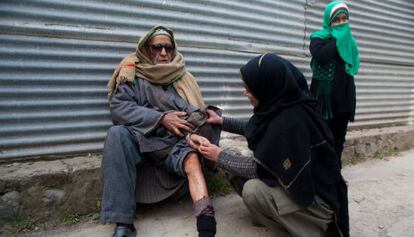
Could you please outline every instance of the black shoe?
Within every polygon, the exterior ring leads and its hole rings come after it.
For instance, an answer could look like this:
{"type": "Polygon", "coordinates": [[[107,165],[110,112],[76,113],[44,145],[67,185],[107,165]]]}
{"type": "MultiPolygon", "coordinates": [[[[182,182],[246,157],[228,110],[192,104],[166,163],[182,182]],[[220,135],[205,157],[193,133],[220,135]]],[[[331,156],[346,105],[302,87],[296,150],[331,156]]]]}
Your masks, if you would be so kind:
{"type": "Polygon", "coordinates": [[[136,237],[137,235],[137,233],[135,229],[131,230],[131,229],[125,226],[116,226],[113,234],[112,237],[136,237]]]}
{"type": "Polygon", "coordinates": [[[197,229],[199,233],[199,237],[215,237],[216,231],[216,221],[214,217],[215,216],[201,215],[197,217],[197,229]]]}

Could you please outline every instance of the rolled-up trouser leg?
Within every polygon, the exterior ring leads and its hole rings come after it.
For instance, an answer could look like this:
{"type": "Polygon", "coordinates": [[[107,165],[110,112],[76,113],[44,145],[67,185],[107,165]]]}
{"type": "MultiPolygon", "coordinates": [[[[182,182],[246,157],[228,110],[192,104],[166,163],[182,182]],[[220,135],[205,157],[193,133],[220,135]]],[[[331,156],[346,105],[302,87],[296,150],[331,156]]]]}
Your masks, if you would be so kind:
{"type": "Polygon", "coordinates": [[[135,199],[136,177],[136,165],[142,161],[139,152],[138,144],[133,134],[124,126],[114,126],[109,129],[104,146],[102,165],[102,169],[103,189],[101,209],[101,221],[104,223],[121,223],[132,224],[134,218],[136,203],[135,199]]]}
{"type": "Polygon", "coordinates": [[[253,218],[273,231],[279,237],[299,237],[303,236],[312,237],[323,237],[329,224],[333,221],[333,211],[328,208],[327,205],[313,204],[305,208],[302,207],[296,204],[280,186],[274,187],[270,187],[260,180],[258,179],[253,179],[246,182],[243,188],[243,192],[242,197],[253,218]]]}

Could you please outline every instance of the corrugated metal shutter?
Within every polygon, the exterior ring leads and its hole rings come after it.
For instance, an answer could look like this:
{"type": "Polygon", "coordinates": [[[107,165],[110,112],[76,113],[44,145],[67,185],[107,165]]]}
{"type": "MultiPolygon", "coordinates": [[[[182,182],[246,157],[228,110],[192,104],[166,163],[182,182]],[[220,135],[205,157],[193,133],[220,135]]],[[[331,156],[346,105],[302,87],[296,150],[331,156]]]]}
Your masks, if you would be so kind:
{"type": "MultiPolygon", "coordinates": [[[[107,105],[105,84],[121,58],[135,49],[137,37],[153,26],[159,24],[175,29],[180,50],[185,56],[189,69],[197,78],[207,103],[219,105],[230,115],[245,118],[251,114],[251,107],[242,95],[242,85],[238,75],[238,68],[255,55],[270,51],[284,55],[302,70],[310,79],[307,33],[319,26],[321,10],[324,4],[306,0],[286,1],[263,0],[247,1],[170,1],[166,0],[114,1],[54,1],[50,0],[16,1],[0,1],[0,159],[97,151],[101,150],[106,131],[111,124],[107,105]]],[[[366,0],[375,7],[369,8],[358,1],[351,1],[350,8],[365,14],[354,18],[353,29],[360,45],[363,63],[361,72],[358,76],[358,104],[357,125],[407,122],[413,103],[412,90],[414,43],[412,16],[413,3],[406,1],[379,3],[366,0]],[[374,22],[368,24],[371,30],[364,34],[366,14],[373,20],[377,19],[386,22],[386,33],[383,26],[374,22]],[[385,33],[387,37],[372,44],[372,39],[385,33]],[[403,94],[406,101],[400,102],[403,94]],[[408,17],[412,21],[405,24],[408,17]],[[378,11],[384,14],[375,16],[378,11]]]]}

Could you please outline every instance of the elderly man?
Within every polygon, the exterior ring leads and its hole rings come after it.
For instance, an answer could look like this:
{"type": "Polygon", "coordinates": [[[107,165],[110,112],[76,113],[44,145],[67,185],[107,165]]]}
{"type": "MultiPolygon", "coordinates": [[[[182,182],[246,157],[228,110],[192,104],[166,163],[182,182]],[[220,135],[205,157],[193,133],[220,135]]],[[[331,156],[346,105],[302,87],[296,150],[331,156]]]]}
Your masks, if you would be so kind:
{"type": "MultiPolygon", "coordinates": [[[[216,224],[212,203],[209,197],[205,179],[203,173],[203,161],[196,151],[187,144],[185,135],[196,131],[203,122],[203,113],[199,110],[205,106],[199,88],[193,77],[186,69],[183,57],[178,51],[173,32],[169,29],[161,26],[156,26],[140,38],[136,52],[129,55],[121,61],[108,84],[111,117],[114,124],[108,132],[104,147],[104,157],[102,163],[103,185],[103,193],[101,213],[101,219],[103,223],[116,223],[113,237],[127,237],[136,236],[136,230],[133,224],[136,202],[143,203],[152,203],[161,201],[187,188],[187,182],[190,194],[194,204],[194,210],[197,221],[197,228],[200,237],[216,236],[216,224]]],[[[219,127],[211,127],[211,142],[218,142],[219,136],[219,127]]]]}

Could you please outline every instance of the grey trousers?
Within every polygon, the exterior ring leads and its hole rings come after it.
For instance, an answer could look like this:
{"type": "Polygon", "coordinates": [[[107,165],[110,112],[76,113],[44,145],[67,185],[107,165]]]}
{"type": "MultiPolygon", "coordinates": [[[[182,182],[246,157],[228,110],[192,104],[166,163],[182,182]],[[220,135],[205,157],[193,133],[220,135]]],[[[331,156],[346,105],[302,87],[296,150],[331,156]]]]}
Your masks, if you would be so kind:
{"type": "Polygon", "coordinates": [[[114,126],[109,129],[104,148],[102,164],[102,176],[103,184],[101,208],[101,221],[104,223],[122,223],[133,224],[136,206],[135,191],[136,183],[137,165],[143,162],[142,158],[139,152],[138,144],[135,140],[135,137],[131,134],[129,130],[122,126],[114,126]]]}
{"type": "Polygon", "coordinates": [[[114,126],[109,129],[104,146],[102,165],[102,176],[103,184],[101,210],[101,221],[104,223],[131,223],[133,222],[137,199],[145,203],[154,203],[165,199],[175,194],[182,195],[188,190],[185,186],[186,178],[183,166],[184,160],[193,149],[187,145],[185,139],[180,140],[172,147],[168,156],[155,167],[154,160],[147,155],[140,153],[137,139],[131,130],[124,126],[114,126]],[[145,172],[142,168],[150,163],[153,165],[147,167],[145,172]],[[137,182],[142,186],[137,188],[137,182]]]}
{"type": "Polygon", "coordinates": [[[327,205],[323,203],[314,205],[304,208],[301,207],[294,202],[281,187],[270,187],[260,180],[258,179],[253,179],[248,181],[244,185],[242,195],[245,204],[249,210],[254,220],[264,225],[270,229],[279,237],[323,237],[327,229],[329,223],[333,222],[333,211],[329,209],[327,205]]]}

